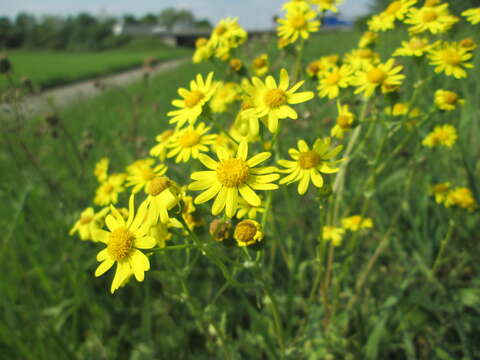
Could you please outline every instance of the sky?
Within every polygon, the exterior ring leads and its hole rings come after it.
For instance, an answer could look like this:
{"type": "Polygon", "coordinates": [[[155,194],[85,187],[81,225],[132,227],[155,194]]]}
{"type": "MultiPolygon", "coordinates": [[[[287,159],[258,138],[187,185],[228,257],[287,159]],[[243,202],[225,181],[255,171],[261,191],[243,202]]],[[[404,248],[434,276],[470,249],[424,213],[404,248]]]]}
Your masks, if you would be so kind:
{"type": "MultiPolygon", "coordinates": [[[[188,9],[192,11],[197,18],[207,18],[213,23],[227,16],[237,16],[242,26],[249,30],[272,28],[272,18],[274,14],[280,14],[279,9],[286,0],[135,0],[56,0],[0,0],[0,16],[15,17],[19,12],[24,11],[37,16],[46,15],[69,15],[81,12],[87,12],[94,15],[119,16],[125,14],[143,15],[148,12],[159,13],[162,9],[170,7],[188,9]]],[[[344,17],[350,19],[367,12],[370,0],[345,0],[340,8],[344,17]]]]}

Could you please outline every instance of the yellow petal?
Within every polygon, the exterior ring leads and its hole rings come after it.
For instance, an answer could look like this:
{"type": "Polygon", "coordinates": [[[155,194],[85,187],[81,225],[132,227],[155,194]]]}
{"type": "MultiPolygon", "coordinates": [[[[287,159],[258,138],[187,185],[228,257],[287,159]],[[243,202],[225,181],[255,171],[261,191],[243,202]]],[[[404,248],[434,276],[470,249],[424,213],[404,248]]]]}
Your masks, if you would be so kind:
{"type": "Polygon", "coordinates": [[[101,263],[97,268],[95,272],[95,276],[98,277],[102,275],[111,268],[114,264],[114,260],[112,259],[107,259],[101,263]]]}

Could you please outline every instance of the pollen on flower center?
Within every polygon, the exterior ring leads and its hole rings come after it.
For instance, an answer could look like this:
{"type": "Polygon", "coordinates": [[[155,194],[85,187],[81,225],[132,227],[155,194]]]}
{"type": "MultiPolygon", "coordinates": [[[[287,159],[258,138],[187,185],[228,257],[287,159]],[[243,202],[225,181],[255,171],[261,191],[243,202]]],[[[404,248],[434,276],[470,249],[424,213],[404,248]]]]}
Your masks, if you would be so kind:
{"type": "Polygon", "coordinates": [[[373,69],[369,71],[367,75],[368,81],[375,84],[379,84],[383,82],[386,79],[387,75],[384,71],[378,68],[373,68],[373,69]]]}
{"type": "Polygon", "coordinates": [[[305,25],[306,24],[305,17],[302,15],[296,15],[290,18],[290,23],[293,28],[298,29],[302,29],[305,25]]]}
{"type": "Polygon", "coordinates": [[[204,97],[205,96],[202,92],[198,90],[196,90],[189,92],[189,94],[185,97],[184,102],[186,107],[188,108],[192,108],[196,106],[204,97]]]}
{"type": "Polygon", "coordinates": [[[302,152],[300,153],[299,160],[298,159],[299,164],[302,169],[310,169],[315,167],[319,164],[321,159],[319,154],[315,151],[311,150],[312,151],[302,152]]]}
{"type": "Polygon", "coordinates": [[[222,36],[227,30],[227,29],[224,25],[220,25],[215,29],[215,33],[219,36],[222,36]]]}
{"type": "Polygon", "coordinates": [[[197,131],[193,130],[189,130],[191,131],[186,131],[181,137],[179,141],[181,147],[185,148],[194,146],[195,145],[199,143],[200,139],[200,135],[197,131]]]}
{"type": "Polygon", "coordinates": [[[464,39],[460,42],[460,44],[461,46],[466,48],[471,47],[475,45],[475,42],[470,38],[466,38],[464,39]]]}
{"type": "Polygon", "coordinates": [[[339,115],[336,120],[337,125],[344,129],[349,128],[350,126],[350,117],[346,115],[339,115]]]}
{"type": "Polygon", "coordinates": [[[244,220],[238,224],[237,225],[234,232],[234,236],[239,242],[243,242],[245,243],[249,242],[253,240],[256,233],[257,233],[257,229],[256,226],[249,221],[248,220],[244,220]]]}
{"type": "Polygon", "coordinates": [[[400,1],[395,1],[389,5],[386,10],[387,13],[392,15],[396,14],[396,13],[399,9],[400,11],[401,5],[400,1]]]}
{"type": "Polygon", "coordinates": [[[80,219],[80,223],[81,225],[85,225],[91,222],[93,218],[92,216],[82,216],[80,219]]]}
{"type": "Polygon", "coordinates": [[[115,230],[110,234],[107,249],[111,256],[117,261],[125,259],[131,251],[135,237],[128,229],[123,227],[115,230]]]}
{"type": "Polygon", "coordinates": [[[261,68],[265,66],[266,64],[266,60],[263,58],[256,58],[253,62],[254,67],[257,68],[261,68]]]}
{"type": "Polygon", "coordinates": [[[326,79],[326,83],[329,85],[333,85],[337,84],[340,79],[340,78],[339,74],[335,73],[331,73],[326,79]]]}
{"type": "Polygon", "coordinates": [[[268,107],[272,108],[276,108],[286,103],[287,99],[287,95],[286,94],[283,90],[279,89],[271,89],[265,94],[264,99],[264,100],[268,107]]]}
{"type": "Polygon", "coordinates": [[[426,22],[431,22],[435,21],[438,17],[437,13],[435,11],[427,10],[429,11],[425,11],[423,15],[423,21],[426,22]]]}
{"type": "Polygon", "coordinates": [[[422,49],[425,45],[423,40],[419,39],[412,39],[409,44],[411,49],[416,50],[422,49]]]}
{"type": "Polygon", "coordinates": [[[443,60],[444,60],[446,64],[454,66],[459,64],[461,61],[460,55],[459,54],[455,52],[450,50],[451,51],[445,51],[443,54],[443,60]]]}
{"type": "Polygon", "coordinates": [[[148,187],[147,191],[149,195],[155,196],[159,194],[169,187],[171,183],[169,179],[166,177],[155,177],[151,182],[148,187]]]}
{"type": "Polygon", "coordinates": [[[459,97],[458,94],[457,94],[453,92],[446,92],[444,95],[444,101],[449,104],[455,104],[457,101],[459,97]]]}
{"type": "Polygon", "coordinates": [[[249,168],[247,164],[244,160],[240,159],[234,159],[226,159],[221,161],[217,167],[216,171],[217,177],[220,183],[227,187],[234,187],[242,185],[247,181],[249,173],[249,168]]]}

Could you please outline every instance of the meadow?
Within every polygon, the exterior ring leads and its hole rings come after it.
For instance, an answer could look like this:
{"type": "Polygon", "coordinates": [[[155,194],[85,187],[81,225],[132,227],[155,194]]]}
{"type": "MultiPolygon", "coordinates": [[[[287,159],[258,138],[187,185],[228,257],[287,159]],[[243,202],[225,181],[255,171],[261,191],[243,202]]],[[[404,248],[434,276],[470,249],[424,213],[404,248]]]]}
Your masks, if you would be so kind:
{"type": "MultiPolygon", "coordinates": [[[[15,65],[13,80],[17,83],[27,76],[38,89],[45,89],[78,81],[92,78],[97,76],[111,74],[143,65],[146,59],[153,58],[158,62],[189,55],[190,50],[182,48],[174,48],[163,45],[160,41],[148,40],[135,41],[121,48],[99,52],[87,52],[25,50],[16,50],[8,52],[8,56],[15,65]]],[[[6,80],[3,76],[0,80],[0,90],[5,90],[8,85],[6,80]]]]}
{"type": "MultiPolygon", "coordinates": [[[[137,159],[147,157],[156,135],[169,128],[166,113],[172,109],[171,100],[178,98],[177,89],[186,85],[197,75],[215,71],[215,79],[239,80],[219,61],[189,64],[121,89],[109,89],[93,100],[55,111],[55,117],[3,118],[0,160],[0,225],[3,230],[0,258],[0,314],[0,351],[6,359],[332,359],[475,359],[480,357],[480,291],[478,231],[479,213],[437,205],[429,191],[432,184],[448,181],[478,190],[480,129],[479,50],[468,78],[460,81],[440,75],[433,77],[433,69],[416,67],[414,59],[400,59],[404,67],[413,73],[394,97],[375,97],[369,107],[364,106],[366,122],[357,127],[358,143],[351,149],[354,160],[348,163],[348,172],[343,172],[341,198],[332,196],[333,178],[328,177],[328,186],[298,196],[296,184],[280,187],[271,201],[271,212],[266,218],[265,237],[258,249],[241,251],[233,244],[215,242],[209,237],[210,203],[196,206],[206,225],[189,234],[175,230],[166,248],[153,251],[150,257],[151,267],[142,284],[132,280],[113,294],[109,292],[112,276],[94,277],[99,244],[67,235],[83,209],[91,205],[98,184],[92,172],[101,157],[109,157],[113,172],[120,172],[137,159]],[[389,118],[383,109],[399,101],[410,101],[417,107],[431,111],[433,93],[441,87],[459,91],[466,104],[452,113],[428,112],[430,125],[449,120],[458,128],[459,140],[453,149],[427,149],[420,144],[430,129],[405,130],[401,120],[389,118]],[[337,206],[342,214],[361,214],[373,219],[373,228],[346,236],[341,247],[322,240],[322,224],[329,222],[329,209],[337,206]]],[[[310,144],[318,137],[328,137],[337,115],[337,101],[317,98],[296,107],[300,119],[284,121],[275,152],[285,158],[300,137],[310,144]]],[[[301,60],[302,69],[311,61],[330,54],[343,54],[356,46],[362,32],[326,32],[311,37],[301,60]]],[[[299,58],[278,51],[275,38],[264,37],[244,44],[239,55],[246,62],[266,51],[271,61],[271,72],[277,79],[281,66],[294,70],[299,58]]],[[[382,34],[377,49],[385,61],[407,36],[404,28],[382,34]]],[[[169,163],[169,175],[182,185],[190,182],[189,173],[205,169],[198,160],[187,164],[169,163]]],[[[450,36],[455,39],[469,36],[480,42],[479,35],[466,26],[450,36]]],[[[227,128],[235,118],[237,109],[228,111],[219,125],[227,128]]],[[[350,95],[347,102],[357,110],[365,103],[357,96],[350,95]]],[[[317,82],[308,78],[303,88],[316,92],[317,82]]]]}

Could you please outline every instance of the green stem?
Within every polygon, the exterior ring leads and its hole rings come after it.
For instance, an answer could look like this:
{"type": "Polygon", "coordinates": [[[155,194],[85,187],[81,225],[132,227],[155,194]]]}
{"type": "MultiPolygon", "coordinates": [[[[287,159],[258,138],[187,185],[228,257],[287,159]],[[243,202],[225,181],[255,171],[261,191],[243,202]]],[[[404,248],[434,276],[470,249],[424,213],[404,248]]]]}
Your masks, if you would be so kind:
{"type": "Polygon", "coordinates": [[[455,226],[455,222],[453,220],[449,220],[449,225],[446,236],[445,236],[440,245],[440,249],[438,254],[435,260],[433,265],[432,272],[435,274],[441,264],[446,249],[452,237],[455,226]]]}

